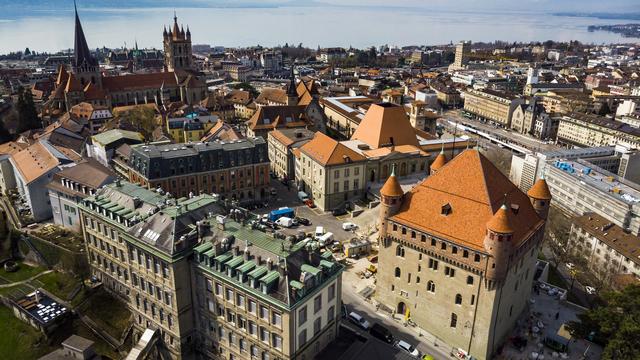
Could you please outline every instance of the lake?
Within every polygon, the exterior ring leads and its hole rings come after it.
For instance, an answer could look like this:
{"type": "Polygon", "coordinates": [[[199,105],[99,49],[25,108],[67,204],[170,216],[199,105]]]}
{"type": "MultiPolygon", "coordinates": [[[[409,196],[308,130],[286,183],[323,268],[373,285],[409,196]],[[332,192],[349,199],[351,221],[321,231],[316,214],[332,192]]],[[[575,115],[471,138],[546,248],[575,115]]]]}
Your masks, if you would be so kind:
{"type": "MultiPolygon", "coordinates": [[[[443,44],[462,40],[483,41],[503,40],[512,41],[577,40],[588,43],[636,42],[608,32],[587,32],[587,25],[622,23],[626,20],[604,20],[592,18],[557,16],[541,12],[473,12],[433,11],[426,9],[383,7],[313,6],[305,7],[299,6],[293,7],[281,6],[261,8],[176,8],[179,22],[190,27],[194,44],[205,44],[231,46],[294,44],[302,43],[310,48],[337,46],[363,47],[382,44],[399,45],[443,44]]],[[[140,47],[161,47],[163,25],[171,25],[174,8],[84,9],[80,8],[79,12],[90,48],[104,46],[110,47],[133,46],[136,39],[140,47]]],[[[30,48],[37,51],[54,51],[73,47],[73,11],[52,9],[11,16],[0,14],[0,53],[30,48]]]]}

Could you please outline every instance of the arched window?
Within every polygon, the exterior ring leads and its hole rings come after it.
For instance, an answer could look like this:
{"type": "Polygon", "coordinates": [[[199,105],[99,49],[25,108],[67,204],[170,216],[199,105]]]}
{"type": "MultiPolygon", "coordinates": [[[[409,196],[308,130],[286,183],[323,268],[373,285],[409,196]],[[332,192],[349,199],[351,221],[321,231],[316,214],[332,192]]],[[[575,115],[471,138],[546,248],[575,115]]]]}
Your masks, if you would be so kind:
{"type": "Polygon", "coordinates": [[[471,276],[467,276],[467,284],[469,285],[473,285],[474,281],[473,277],[471,276]]]}
{"type": "Polygon", "coordinates": [[[466,250],[463,251],[463,256],[464,258],[468,258],[469,254],[470,253],[466,250]]]}
{"type": "Polygon", "coordinates": [[[400,278],[401,274],[401,271],[399,267],[396,267],[395,270],[395,276],[396,278],[400,278]]]}
{"type": "Polygon", "coordinates": [[[480,262],[480,256],[479,254],[475,254],[474,257],[474,261],[476,262],[480,262]]]}
{"type": "Polygon", "coordinates": [[[457,325],[457,316],[454,312],[453,314],[452,312],[451,317],[450,327],[455,328],[457,325]]]}
{"type": "Polygon", "coordinates": [[[420,283],[420,277],[418,277],[420,276],[416,277],[416,283],[420,283]]]}
{"type": "Polygon", "coordinates": [[[462,298],[461,294],[456,294],[455,299],[455,304],[460,305],[462,304],[462,298]]]}
{"type": "Polygon", "coordinates": [[[404,248],[400,245],[399,244],[396,248],[396,256],[403,257],[405,256],[405,252],[404,248]]]}
{"type": "Polygon", "coordinates": [[[430,293],[435,293],[435,284],[434,282],[430,280],[427,284],[427,291],[432,292],[430,293]]]}

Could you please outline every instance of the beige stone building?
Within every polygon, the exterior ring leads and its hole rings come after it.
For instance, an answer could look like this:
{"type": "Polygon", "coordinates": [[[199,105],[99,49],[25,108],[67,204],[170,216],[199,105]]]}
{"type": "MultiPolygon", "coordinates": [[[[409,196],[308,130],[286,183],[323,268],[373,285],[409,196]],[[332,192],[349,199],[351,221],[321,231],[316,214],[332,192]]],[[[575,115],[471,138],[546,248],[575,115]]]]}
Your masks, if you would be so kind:
{"type": "Polygon", "coordinates": [[[527,194],[522,193],[488,160],[476,150],[466,150],[445,165],[443,157],[432,168],[432,175],[405,195],[393,174],[381,189],[379,262],[376,292],[379,302],[410,318],[419,326],[445,341],[448,346],[461,349],[478,359],[490,359],[506,339],[529,300],[538,252],[542,242],[545,222],[551,196],[544,180],[539,181],[527,194]]]}
{"type": "Polygon", "coordinates": [[[320,104],[324,112],[327,123],[327,128],[332,130],[340,134],[346,138],[349,138],[357,128],[364,117],[365,113],[372,104],[376,103],[376,100],[365,96],[347,96],[343,97],[325,97],[320,100],[320,104]]]}
{"type": "Polygon", "coordinates": [[[270,162],[271,171],[276,174],[279,178],[295,179],[295,158],[292,152],[310,141],[316,135],[313,131],[303,128],[286,128],[284,129],[277,129],[269,132],[267,136],[268,150],[268,155],[270,162]]]}
{"type": "Polygon", "coordinates": [[[211,239],[196,247],[194,253],[196,319],[202,340],[202,351],[206,358],[227,359],[311,359],[337,337],[341,308],[341,274],[344,267],[334,260],[330,252],[319,253],[319,246],[313,242],[299,242],[294,244],[251,229],[231,220],[221,220],[213,221],[209,230],[204,230],[211,239]]]}
{"type": "Polygon", "coordinates": [[[627,124],[591,114],[572,113],[574,114],[564,116],[559,119],[557,138],[558,143],[583,147],[596,147],[605,146],[622,145],[628,148],[640,149],[640,130],[632,127],[627,124]]]}
{"type": "Polygon", "coordinates": [[[236,212],[226,217],[216,196],[203,195],[177,200],[167,195],[124,182],[118,182],[99,189],[96,194],[83,200],[80,209],[83,233],[92,274],[110,291],[124,300],[133,314],[133,342],[137,341],[146,329],[158,330],[160,337],[156,350],[162,359],[311,359],[337,336],[341,299],[341,274],[344,267],[334,260],[330,252],[321,252],[315,242],[292,242],[279,239],[243,224],[250,214],[236,212]]]}
{"type": "Polygon", "coordinates": [[[443,147],[454,155],[466,148],[471,143],[457,137],[455,141],[441,140],[430,134],[413,127],[403,107],[389,103],[372,104],[349,141],[338,141],[318,132],[314,139],[299,148],[298,157],[296,161],[296,182],[300,190],[306,192],[322,210],[332,210],[348,202],[370,195],[374,197],[378,196],[377,191],[373,191],[375,184],[384,182],[390,174],[393,166],[397,169],[396,173],[400,178],[427,176],[429,164],[443,147]]]}
{"type": "Polygon", "coordinates": [[[503,92],[486,89],[481,91],[470,89],[465,92],[464,110],[472,114],[478,118],[489,121],[504,127],[509,127],[511,123],[512,115],[517,106],[523,103],[523,100],[518,98],[513,95],[503,92]]]}
{"type": "Polygon", "coordinates": [[[568,247],[573,254],[584,259],[588,267],[605,283],[620,275],[631,275],[640,279],[640,260],[636,254],[640,249],[640,238],[596,213],[586,213],[573,219],[568,247]]]}

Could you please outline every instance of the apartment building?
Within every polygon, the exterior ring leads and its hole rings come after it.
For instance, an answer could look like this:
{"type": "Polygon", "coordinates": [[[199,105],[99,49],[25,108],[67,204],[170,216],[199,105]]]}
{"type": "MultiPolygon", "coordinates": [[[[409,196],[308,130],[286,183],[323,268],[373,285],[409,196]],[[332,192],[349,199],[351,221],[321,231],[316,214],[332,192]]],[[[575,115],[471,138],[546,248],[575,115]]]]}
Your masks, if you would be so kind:
{"type": "Polygon", "coordinates": [[[315,132],[302,128],[293,128],[289,129],[274,130],[268,133],[267,139],[268,147],[268,154],[270,162],[271,171],[281,178],[286,179],[295,179],[295,157],[292,152],[314,138],[315,132]]]}
{"type": "Polygon", "coordinates": [[[203,194],[189,199],[178,199],[126,182],[116,182],[101,189],[94,195],[83,200],[80,206],[83,232],[92,274],[100,280],[107,289],[125,300],[134,316],[134,342],[148,327],[160,332],[159,352],[165,359],[310,359],[337,336],[341,299],[341,274],[344,268],[327,252],[320,253],[318,245],[312,242],[289,242],[254,229],[244,221],[252,215],[237,211],[227,217],[215,196],[203,194]]]}
{"type": "Polygon", "coordinates": [[[553,195],[555,205],[568,213],[580,216],[586,213],[596,213],[635,235],[640,234],[640,190],[638,185],[623,179],[614,174],[585,161],[579,159],[575,161],[568,161],[556,160],[548,163],[544,169],[544,176],[553,195]]]}
{"type": "Polygon", "coordinates": [[[242,203],[264,199],[268,196],[269,180],[269,164],[266,141],[261,138],[249,138],[228,142],[221,141],[185,144],[153,144],[132,146],[129,161],[129,181],[139,184],[150,189],[160,189],[177,197],[185,197],[202,193],[219,194],[224,199],[236,200],[242,203]]]}
{"type": "Polygon", "coordinates": [[[101,187],[116,180],[116,174],[108,168],[104,166],[94,159],[90,159],[73,166],[64,168],[59,172],[53,175],[51,182],[47,185],[54,223],[76,231],[80,231],[80,222],[78,204],[83,199],[94,194],[101,187]]]}
{"type": "Polygon", "coordinates": [[[518,98],[514,95],[507,93],[486,89],[481,91],[470,89],[464,93],[464,110],[478,118],[483,119],[504,127],[510,127],[513,113],[517,106],[523,104],[524,100],[518,98]]]}
{"type": "Polygon", "coordinates": [[[166,130],[168,135],[177,143],[194,142],[198,141],[212,128],[216,125],[219,119],[217,115],[208,115],[200,116],[196,114],[191,114],[187,116],[175,118],[168,118],[166,121],[166,130]]]}
{"type": "Polygon", "coordinates": [[[574,255],[584,258],[589,268],[605,282],[612,280],[616,276],[629,274],[640,279],[640,260],[637,256],[640,252],[640,238],[636,235],[630,234],[604,217],[594,213],[585,213],[584,215],[574,218],[572,224],[568,247],[574,255]]]}
{"type": "Polygon", "coordinates": [[[491,359],[504,342],[521,314],[527,307],[551,196],[544,180],[539,180],[527,194],[520,191],[488,160],[475,150],[466,150],[447,163],[439,160],[438,168],[432,167],[432,175],[405,195],[393,173],[380,191],[379,240],[380,245],[376,296],[380,302],[397,313],[405,315],[418,325],[444,341],[447,347],[462,349],[476,359],[491,359]]]}
{"type": "Polygon", "coordinates": [[[124,300],[134,315],[134,342],[148,328],[159,328],[168,358],[194,358],[197,338],[191,294],[191,280],[189,256],[199,240],[195,221],[206,218],[209,213],[221,213],[220,209],[212,195],[202,195],[189,199],[175,200],[167,196],[130,183],[118,181],[101,189],[93,196],[84,199],[79,207],[83,233],[92,274],[110,291],[124,300]]]}
{"type": "Polygon", "coordinates": [[[622,145],[632,149],[640,149],[640,129],[634,128],[627,124],[591,114],[574,113],[570,115],[566,115],[559,119],[559,124],[557,136],[557,142],[571,146],[590,147],[622,145]]]}
{"type": "Polygon", "coordinates": [[[197,307],[196,318],[206,358],[243,359],[312,359],[337,336],[341,306],[341,274],[344,267],[334,260],[330,252],[318,252],[319,247],[311,242],[292,243],[252,229],[234,221],[220,218],[210,224],[212,233],[218,232],[217,238],[202,243],[194,249],[195,290],[197,307]]]}

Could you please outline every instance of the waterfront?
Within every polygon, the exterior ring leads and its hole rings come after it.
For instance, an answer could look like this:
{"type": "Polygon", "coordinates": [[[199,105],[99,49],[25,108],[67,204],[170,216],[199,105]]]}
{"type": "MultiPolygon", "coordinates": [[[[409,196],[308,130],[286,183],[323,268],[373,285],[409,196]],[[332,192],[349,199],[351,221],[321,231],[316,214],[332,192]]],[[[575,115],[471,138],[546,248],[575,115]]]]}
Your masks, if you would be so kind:
{"type": "MultiPolygon", "coordinates": [[[[607,20],[592,18],[558,16],[540,12],[488,12],[438,11],[422,8],[358,7],[330,6],[283,7],[213,8],[176,8],[179,20],[188,22],[194,35],[194,43],[228,46],[272,45],[301,43],[312,48],[319,46],[364,47],[374,45],[444,44],[465,39],[476,41],[539,41],[550,40],[563,41],[576,40],[587,43],[629,42],[634,40],[609,32],[588,32],[588,25],[619,24],[622,20],[607,20]]],[[[79,8],[83,16],[90,46],[121,47],[126,42],[131,48],[136,40],[141,47],[160,47],[162,25],[172,22],[173,8],[135,8],[123,9],[79,8]]],[[[27,46],[38,51],[52,51],[72,47],[72,8],[58,10],[35,11],[23,16],[0,15],[0,53],[23,49],[27,46]]]]}

